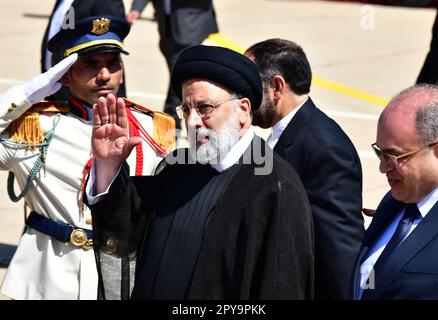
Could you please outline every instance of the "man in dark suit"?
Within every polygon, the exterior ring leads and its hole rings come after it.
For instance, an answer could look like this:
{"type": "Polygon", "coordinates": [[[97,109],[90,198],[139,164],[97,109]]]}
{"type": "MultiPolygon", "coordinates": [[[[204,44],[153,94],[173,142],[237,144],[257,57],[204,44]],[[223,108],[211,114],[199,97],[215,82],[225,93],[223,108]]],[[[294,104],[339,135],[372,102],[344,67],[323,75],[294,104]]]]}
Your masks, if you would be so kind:
{"type": "Polygon", "coordinates": [[[309,299],[313,297],[313,228],[310,207],[303,187],[298,176],[290,165],[273,152],[253,131],[251,124],[251,112],[257,109],[262,99],[262,85],[256,66],[243,55],[225,48],[210,46],[194,46],[183,51],[177,60],[172,75],[172,87],[183,102],[179,111],[188,128],[189,148],[177,150],[173,155],[166,157],[155,176],[130,179],[126,174],[126,165],[121,166],[130,149],[138,140],[127,136],[123,100],[115,101],[100,99],[94,110],[94,125],[92,145],[95,162],[86,188],[88,195],[97,194],[94,199],[88,198],[93,214],[94,246],[99,262],[101,293],[109,293],[105,287],[120,279],[116,273],[108,273],[108,256],[122,259],[122,288],[126,291],[121,297],[129,298],[129,264],[136,256],[135,281],[132,299],[309,299]],[[99,126],[109,120],[111,125],[99,126]]]}
{"type": "Polygon", "coordinates": [[[422,84],[406,89],[392,99],[379,118],[377,132],[377,141],[372,146],[380,161],[380,171],[387,176],[391,191],[383,198],[367,231],[355,264],[352,280],[352,298],[366,300],[389,299],[438,299],[438,261],[437,257],[438,243],[438,127],[438,86],[422,84]]]}
{"type": "MultiPolygon", "coordinates": [[[[57,0],[53,10],[43,38],[41,49],[41,70],[44,72],[64,58],[60,53],[53,53],[48,50],[47,43],[55,34],[59,32],[64,24],[64,28],[72,28],[75,21],[92,16],[107,15],[125,18],[125,9],[123,0],[107,0],[103,1],[95,0],[57,0]]],[[[48,97],[48,100],[67,100],[68,95],[68,91],[64,86],[60,90],[48,97]]],[[[120,97],[126,97],[125,75],[117,93],[120,97]]]]}
{"type": "Polygon", "coordinates": [[[424,63],[416,82],[417,84],[421,83],[438,84],[438,10],[437,12],[432,30],[432,38],[429,51],[427,55],[424,63]]]}
{"type": "MultiPolygon", "coordinates": [[[[167,65],[170,73],[172,70],[177,57],[184,49],[194,45],[201,44],[210,34],[218,32],[218,28],[212,0],[152,0],[155,10],[155,17],[157,21],[160,38],[159,47],[166,60],[167,65]]],[[[164,112],[174,116],[178,126],[180,121],[177,116],[175,109],[181,102],[174,92],[170,84],[169,85],[164,108],[164,112]]],[[[134,0],[128,18],[128,22],[133,23],[137,20],[149,1],[150,0],[134,0]]]]}
{"type": "Polygon", "coordinates": [[[264,99],[260,108],[254,112],[254,124],[264,128],[273,127],[272,135],[267,144],[292,165],[300,177],[306,190],[312,209],[315,231],[315,299],[346,299],[348,295],[348,287],[354,259],[358,251],[364,231],[363,218],[361,214],[362,200],[362,177],[360,160],[354,147],[350,140],[340,127],[315,106],[309,95],[311,80],[311,69],[303,49],[291,41],[279,39],[270,39],[251,46],[245,54],[258,65],[264,88],[264,99]]]}

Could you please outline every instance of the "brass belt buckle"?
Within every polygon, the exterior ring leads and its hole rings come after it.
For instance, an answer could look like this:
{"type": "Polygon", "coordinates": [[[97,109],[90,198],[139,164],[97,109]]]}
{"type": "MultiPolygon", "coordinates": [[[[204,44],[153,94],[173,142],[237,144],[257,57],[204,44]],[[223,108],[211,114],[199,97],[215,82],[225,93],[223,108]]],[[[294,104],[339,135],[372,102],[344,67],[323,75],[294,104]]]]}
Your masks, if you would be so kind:
{"type": "Polygon", "coordinates": [[[77,247],[81,247],[85,250],[87,250],[91,249],[93,245],[93,241],[92,239],[88,239],[87,234],[83,229],[77,228],[79,229],[73,229],[73,230],[70,236],[70,243],[77,247]]]}
{"type": "Polygon", "coordinates": [[[81,247],[85,244],[87,243],[87,235],[85,231],[81,229],[74,229],[71,234],[70,237],[70,243],[77,247],[81,247]]]}

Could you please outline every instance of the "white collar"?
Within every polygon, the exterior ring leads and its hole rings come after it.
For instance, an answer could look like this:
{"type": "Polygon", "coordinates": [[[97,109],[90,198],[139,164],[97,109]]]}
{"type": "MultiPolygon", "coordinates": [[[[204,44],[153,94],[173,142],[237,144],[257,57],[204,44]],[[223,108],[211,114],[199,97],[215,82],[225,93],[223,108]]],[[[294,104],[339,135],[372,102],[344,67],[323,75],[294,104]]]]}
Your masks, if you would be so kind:
{"type": "Polygon", "coordinates": [[[309,98],[308,96],[299,106],[295,108],[279,121],[272,127],[272,133],[268,143],[271,148],[274,148],[275,145],[286,128],[294,116],[302,106],[306,103],[309,98]]]}
{"type": "Polygon", "coordinates": [[[417,206],[423,218],[426,216],[426,215],[438,201],[438,186],[421,201],[417,203],[417,206]]]}
{"type": "Polygon", "coordinates": [[[231,149],[221,161],[221,163],[210,163],[210,166],[219,172],[223,172],[228,169],[236,163],[237,163],[245,151],[251,143],[254,137],[254,131],[250,126],[246,132],[239,140],[231,149]]]}

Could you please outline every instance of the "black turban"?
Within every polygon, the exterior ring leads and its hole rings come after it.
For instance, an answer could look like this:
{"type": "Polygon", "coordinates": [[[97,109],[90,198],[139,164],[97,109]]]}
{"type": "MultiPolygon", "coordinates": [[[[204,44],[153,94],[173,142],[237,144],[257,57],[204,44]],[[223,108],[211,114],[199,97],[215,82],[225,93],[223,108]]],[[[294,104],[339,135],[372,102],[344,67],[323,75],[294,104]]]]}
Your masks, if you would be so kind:
{"type": "Polygon", "coordinates": [[[213,81],[221,85],[227,89],[250,100],[252,110],[258,109],[261,103],[263,94],[262,83],[256,65],[249,59],[243,55],[229,49],[221,47],[197,45],[186,49],[179,56],[173,69],[171,80],[172,87],[178,97],[182,100],[182,82],[195,78],[200,78],[213,81]]]}

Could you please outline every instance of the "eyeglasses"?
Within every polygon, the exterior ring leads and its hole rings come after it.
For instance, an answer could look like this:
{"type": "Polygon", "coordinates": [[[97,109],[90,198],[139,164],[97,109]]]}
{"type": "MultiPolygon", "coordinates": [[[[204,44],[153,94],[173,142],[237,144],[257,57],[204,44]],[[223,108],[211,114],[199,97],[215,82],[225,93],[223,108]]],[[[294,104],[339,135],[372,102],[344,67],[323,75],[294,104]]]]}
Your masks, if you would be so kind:
{"type": "Polygon", "coordinates": [[[179,118],[179,119],[183,120],[188,118],[190,115],[192,107],[202,119],[204,119],[208,117],[213,111],[221,105],[227,102],[229,102],[235,100],[242,99],[239,97],[234,97],[229,99],[218,102],[215,104],[202,102],[196,105],[192,106],[188,104],[184,104],[177,107],[176,106],[176,111],[179,118]]]}
{"type": "Polygon", "coordinates": [[[429,148],[437,144],[438,142],[438,141],[433,143],[426,145],[421,148],[417,150],[408,152],[398,155],[394,155],[382,150],[378,147],[376,143],[373,143],[371,146],[373,149],[375,153],[380,160],[389,161],[390,161],[393,166],[397,168],[401,167],[406,163],[409,158],[414,156],[414,155],[427,148],[429,148]]]}

